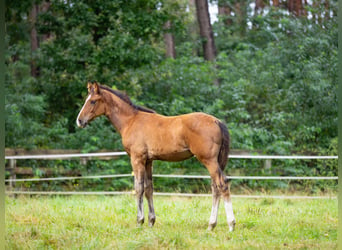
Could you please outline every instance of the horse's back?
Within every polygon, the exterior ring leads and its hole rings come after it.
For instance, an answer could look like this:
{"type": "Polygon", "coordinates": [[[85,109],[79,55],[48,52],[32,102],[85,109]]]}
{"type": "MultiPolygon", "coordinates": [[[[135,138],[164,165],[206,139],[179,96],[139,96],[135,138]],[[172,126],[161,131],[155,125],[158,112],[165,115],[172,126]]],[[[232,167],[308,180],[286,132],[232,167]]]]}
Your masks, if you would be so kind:
{"type": "Polygon", "coordinates": [[[157,114],[148,114],[144,116],[149,118],[144,122],[145,124],[144,126],[148,132],[149,136],[155,134],[160,137],[167,137],[166,134],[170,134],[174,137],[180,137],[190,139],[189,137],[195,136],[204,137],[220,137],[220,129],[218,125],[219,121],[216,117],[205,113],[199,112],[195,112],[193,113],[184,114],[176,116],[165,116],[157,114]]]}

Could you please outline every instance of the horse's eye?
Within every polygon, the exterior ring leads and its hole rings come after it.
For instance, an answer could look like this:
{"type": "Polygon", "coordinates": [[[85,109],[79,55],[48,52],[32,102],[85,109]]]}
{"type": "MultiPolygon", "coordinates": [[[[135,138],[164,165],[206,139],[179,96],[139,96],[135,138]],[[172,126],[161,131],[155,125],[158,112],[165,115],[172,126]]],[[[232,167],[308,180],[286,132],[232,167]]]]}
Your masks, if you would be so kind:
{"type": "Polygon", "coordinates": [[[93,105],[95,105],[96,101],[97,100],[93,100],[89,102],[93,105]]]}

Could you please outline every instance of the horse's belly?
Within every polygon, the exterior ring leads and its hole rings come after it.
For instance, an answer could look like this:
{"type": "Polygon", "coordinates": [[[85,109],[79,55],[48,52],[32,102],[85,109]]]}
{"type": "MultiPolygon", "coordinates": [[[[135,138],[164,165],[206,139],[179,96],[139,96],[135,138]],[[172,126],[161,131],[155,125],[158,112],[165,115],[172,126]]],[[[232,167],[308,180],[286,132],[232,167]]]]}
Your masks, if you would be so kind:
{"type": "Polygon", "coordinates": [[[193,156],[193,154],[189,151],[191,150],[187,150],[179,152],[174,152],[162,153],[162,152],[155,154],[153,154],[151,158],[154,160],[172,161],[182,161],[187,159],[193,156]]]}

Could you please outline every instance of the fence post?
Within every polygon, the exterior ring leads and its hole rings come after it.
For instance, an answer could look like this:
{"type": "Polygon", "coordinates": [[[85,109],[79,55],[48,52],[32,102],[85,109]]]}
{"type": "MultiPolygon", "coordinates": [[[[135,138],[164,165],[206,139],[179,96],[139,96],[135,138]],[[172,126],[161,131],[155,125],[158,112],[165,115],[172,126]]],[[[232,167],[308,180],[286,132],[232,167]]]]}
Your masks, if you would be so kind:
{"type": "Polygon", "coordinates": [[[87,158],[85,157],[81,157],[80,160],[81,165],[82,165],[86,166],[87,164],[87,158]]]}
{"type": "Polygon", "coordinates": [[[10,176],[9,179],[9,190],[10,192],[13,191],[15,184],[15,182],[11,181],[16,179],[16,174],[15,170],[16,166],[16,159],[9,159],[10,176]]]}
{"type": "Polygon", "coordinates": [[[264,169],[267,171],[265,172],[270,172],[272,165],[272,160],[270,159],[266,159],[264,162],[264,169]]]}

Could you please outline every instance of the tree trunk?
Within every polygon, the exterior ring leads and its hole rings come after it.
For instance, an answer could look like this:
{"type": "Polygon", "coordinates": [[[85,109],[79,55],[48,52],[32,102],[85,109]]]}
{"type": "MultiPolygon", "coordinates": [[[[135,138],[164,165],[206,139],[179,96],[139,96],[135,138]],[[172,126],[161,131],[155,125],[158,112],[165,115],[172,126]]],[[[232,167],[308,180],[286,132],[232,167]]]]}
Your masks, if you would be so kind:
{"type": "Polygon", "coordinates": [[[295,16],[297,16],[298,17],[303,15],[303,7],[302,0],[288,0],[288,11],[295,14],[295,16]]]}
{"type": "Polygon", "coordinates": [[[325,0],[324,4],[325,8],[325,12],[324,17],[327,21],[328,20],[330,19],[330,5],[328,0],[325,0]]]}
{"type": "Polygon", "coordinates": [[[303,7],[302,0],[296,0],[295,12],[296,16],[303,16],[303,7]]]}
{"type": "Polygon", "coordinates": [[[228,26],[232,25],[231,13],[232,11],[228,4],[224,1],[220,1],[220,0],[218,2],[218,13],[223,19],[224,17],[224,23],[227,27],[228,26]]]}
{"type": "Polygon", "coordinates": [[[210,19],[207,0],[197,0],[195,1],[196,5],[197,19],[199,24],[200,32],[200,34],[202,41],[204,56],[205,59],[209,61],[213,61],[215,59],[216,55],[216,49],[215,45],[214,40],[211,23],[210,24],[210,19]]]}
{"type": "Polygon", "coordinates": [[[304,0],[303,14],[306,18],[308,15],[307,10],[308,4],[307,0],[304,0]]]}
{"type": "Polygon", "coordinates": [[[261,14],[262,16],[263,12],[264,8],[265,8],[265,4],[263,0],[255,0],[254,16],[258,16],[256,15],[261,14]]]}
{"type": "Polygon", "coordinates": [[[246,1],[242,0],[238,0],[240,1],[236,1],[235,5],[234,5],[236,17],[237,23],[239,26],[239,32],[241,36],[244,36],[246,32],[247,24],[247,5],[246,1]]]}
{"type": "Polygon", "coordinates": [[[288,0],[287,3],[287,7],[289,12],[292,13],[294,12],[294,0],[288,0]]]}
{"type": "MultiPolygon", "coordinates": [[[[45,0],[47,1],[43,1],[41,4],[41,12],[46,13],[49,9],[51,5],[51,4],[50,0],[45,0]]],[[[51,34],[49,33],[45,33],[47,34],[43,34],[42,37],[42,41],[48,40],[51,36],[51,34]]]]}
{"type": "MultiPolygon", "coordinates": [[[[318,14],[314,11],[311,12],[312,16],[312,20],[313,19],[316,24],[318,20],[318,14]]],[[[313,9],[317,9],[318,7],[317,1],[313,1],[312,6],[313,9]]]]}
{"type": "Polygon", "coordinates": [[[169,33],[169,31],[171,27],[171,21],[167,21],[164,26],[165,31],[167,31],[164,34],[164,39],[166,47],[166,57],[173,58],[173,59],[176,58],[176,52],[175,48],[174,37],[170,31],[169,33]]]}
{"type": "Polygon", "coordinates": [[[188,2],[190,17],[191,22],[187,25],[188,27],[188,34],[191,42],[194,44],[192,52],[193,55],[196,56],[200,55],[201,51],[203,51],[199,48],[198,44],[199,34],[199,27],[197,19],[196,6],[195,0],[189,0],[188,2]]]}
{"type": "Polygon", "coordinates": [[[33,77],[37,77],[39,72],[33,57],[36,50],[37,50],[39,46],[39,42],[36,28],[35,26],[37,18],[38,12],[38,5],[34,4],[30,12],[29,17],[29,21],[31,28],[30,34],[31,50],[31,76],[33,77]]]}
{"type": "Polygon", "coordinates": [[[279,0],[272,0],[274,8],[275,7],[279,7],[279,0]]]}

